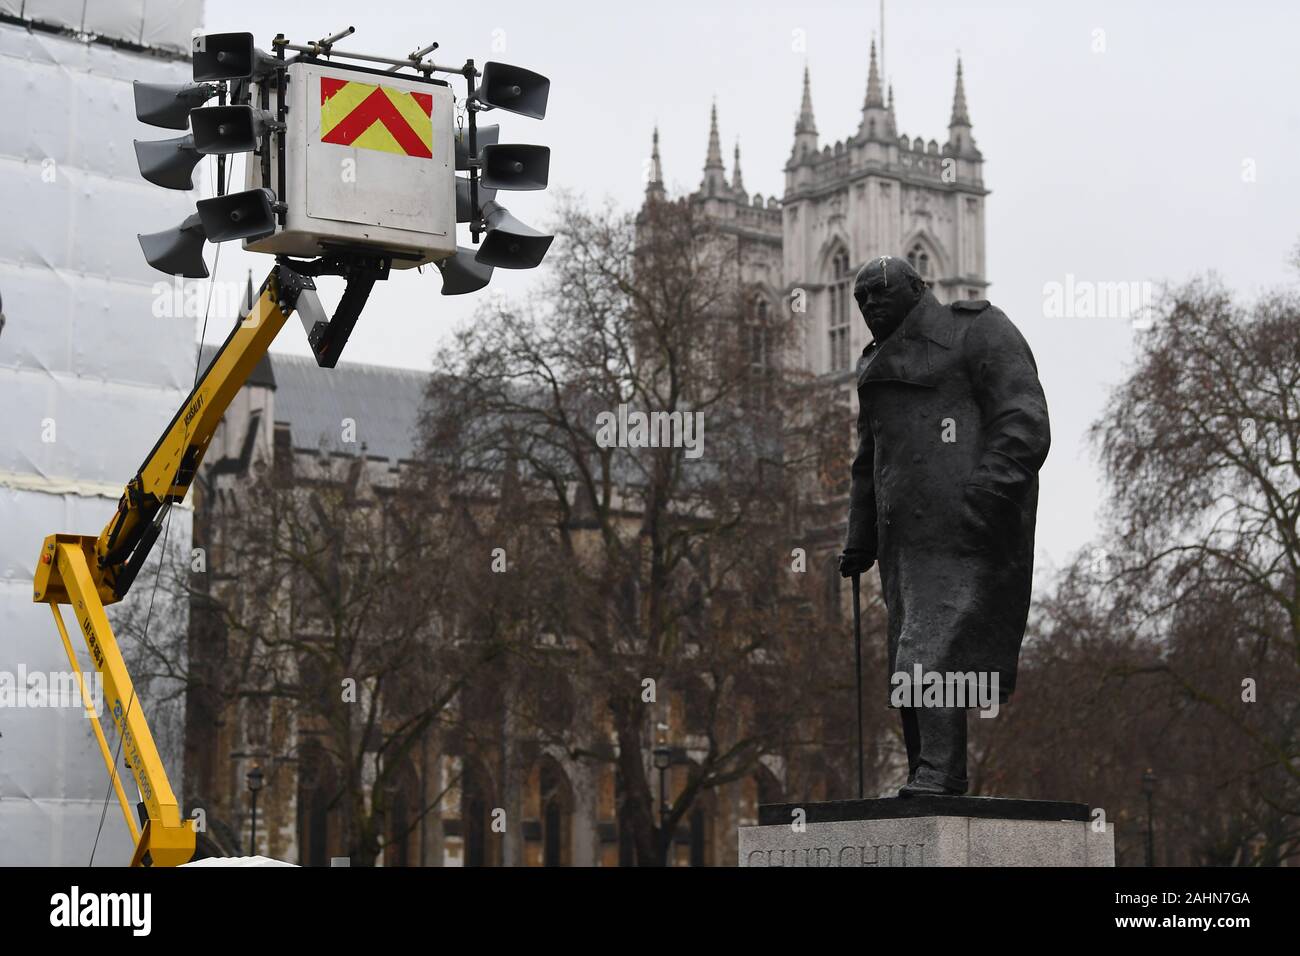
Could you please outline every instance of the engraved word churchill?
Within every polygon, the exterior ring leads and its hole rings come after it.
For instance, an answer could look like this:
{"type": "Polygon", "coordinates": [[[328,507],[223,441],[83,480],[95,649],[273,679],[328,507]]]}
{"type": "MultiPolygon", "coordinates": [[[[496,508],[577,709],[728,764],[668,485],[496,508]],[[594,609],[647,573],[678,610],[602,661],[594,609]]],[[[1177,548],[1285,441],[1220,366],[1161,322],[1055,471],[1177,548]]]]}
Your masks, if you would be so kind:
{"type": "Polygon", "coordinates": [[[756,849],[749,852],[746,858],[746,866],[754,867],[916,867],[925,865],[925,843],[906,844],[843,845],[834,850],[829,845],[798,848],[756,849]]]}

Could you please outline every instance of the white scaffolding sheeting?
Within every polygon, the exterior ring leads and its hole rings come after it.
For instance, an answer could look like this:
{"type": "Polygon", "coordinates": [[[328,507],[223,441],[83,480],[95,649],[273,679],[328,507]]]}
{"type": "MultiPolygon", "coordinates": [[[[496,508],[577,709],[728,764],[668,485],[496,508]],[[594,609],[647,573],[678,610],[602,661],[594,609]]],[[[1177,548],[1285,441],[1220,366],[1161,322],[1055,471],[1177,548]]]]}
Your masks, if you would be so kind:
{"type": "MultiPolygon", "coordinates": [[[[0,293],[6,322],[0,335],[0,675],[67,673],[68,665],[48,608],[31,602],[34,566],[43,537],[54,532],[97,534],[109,518],[120,493],[184,398],[194,378],[195,314],[173,308],[172,282],[145,265],[135,234],[173,226],[191,213],[197,194],[152,187],[138,176],[132,139],[169,139],[182,133],[146,127],[134,118],[131,80],[184,83],[190,73],[188,62],[0,22],[0,97],[9,120],[0,131],[0,293]]],[[[18,706],[0,705],[0,865],[85,865],[99,824],[109,781],[88,722],[79,707],[18,706]]],[[[0,0],[0,12],[90,34],[182,51],[203,14],[199,0],[77,0],[73,2],[0,0]]],[[[110,798],[95,865],[123,865],[130,857],[130,838],[115,799],[110,798]]],[[[178,728],[152,705],[147,712],[181,799],[178,728]]],[[[146,565],[127,601],[109,610],[114,620],[148,603],[154,569],[146,565]]],[[[150,630],[185,627],[184,611],[164,603],[161,593],[150,630]]],[[[168,547],[189,549],[190,512],[173,510],[168,547]]],[[[84,671],[92,671],[71,614],[64,614],[84,671]]],[[[117,736],[105,718],[110,745],[117,736]]]]}
{"type": "Polygon", "coordinates": [[[202,21],[203,0],[0,0],[0,12],[39,23],[167,50],[183,52],[188,50],[193,28],[202,21]]]}

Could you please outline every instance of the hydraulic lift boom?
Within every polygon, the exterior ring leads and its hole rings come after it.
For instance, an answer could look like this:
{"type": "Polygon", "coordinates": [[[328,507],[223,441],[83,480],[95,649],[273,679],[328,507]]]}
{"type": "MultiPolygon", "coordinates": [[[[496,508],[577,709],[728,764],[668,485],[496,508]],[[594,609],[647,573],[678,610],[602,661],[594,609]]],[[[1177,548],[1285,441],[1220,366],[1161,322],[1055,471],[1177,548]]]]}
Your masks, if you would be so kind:
{"type": "MultiPolygon", "coordinates": [[[[139,792],[140,828],[122,785],[117,766],[98,719],[91,722],[116,795],[136,845],[131,865],[178,865],[189,861],[195,852],[196,835],[193,819],[183,819],[123,658],[106,616],[105,607],[124,598],[162,529],[168,508],[184,499],[205,452],[225,412],[289,316],[298,310],[321,362],[325,350],[335,358],[366,296],[354,293],[330,321],[323,314],[312,279],[280,262],[273,268],[255,302],[233,330],[124,491],[115,514],[98,536],[55,534],[45,538],[34,577],[34,602],[49,604],[74,674],[81,673],[60,606],[71,605],[95,666],[102,677],[105,701],[139,792]]],[[[89,694],[82,683],[83,700],[90,709],[89,694]]]]}

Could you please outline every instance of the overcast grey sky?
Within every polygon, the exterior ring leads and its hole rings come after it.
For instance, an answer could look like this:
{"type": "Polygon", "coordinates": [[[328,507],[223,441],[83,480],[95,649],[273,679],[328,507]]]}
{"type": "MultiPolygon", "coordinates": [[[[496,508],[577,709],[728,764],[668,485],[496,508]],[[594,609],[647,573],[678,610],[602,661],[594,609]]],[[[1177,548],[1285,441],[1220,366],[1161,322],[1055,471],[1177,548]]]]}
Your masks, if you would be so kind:
{"type": "MultiPolygon", "coordinates": [[[[957,52],[961,53],[975,138],[985,158],[989,295],[1020,326],[1037,356],[1053,419],[1054,445],[1042,477],[1039,525],[1040,568],[1046,571],[1091,539],[1101,490],[1083,435],[1131,357],[1131,326],[1125,319],[1045,316],[1044,285],[1053,282],[1179,282],[1209,269],[1246,295],[1296,278],[1285,262],[1300,236],[1300,101],[1296,89],[1300,3],[984,3],[915,1],[886,5],[885,68],[895,88],[900,132],[945,141],[957,52]]],[[[710,101],[716,96],[726,157],[738,136],[748,190],[781,196],[804,63],[811,67],[816,120],[824,144],[855,132],[865,88],[869,39],[879,28],[879,3],[756,2],[497,2],[477,5],[319,0],[308,4],[207,0],[209,31],[250,30],[265,49],[278,31],[301,43],[355,25],[352,49],[401,56],[436,39],[440,62],[498,59],[544,72],[553,82],[547,120],[502,115],[503,139],[552,146],[551,184],[631,208],[640,201],[652,126],[658,123],[669,187],[694,189],[702,175],[710,101]]],[[[349,343],[344,359],[425,369],[440,338],[469,317],[485,295],[443,299],[437,272],[401,274],[378,286],[349,343]]],[[[217,277],[232,279],[252,268],[258,282],[271,263],[226,244],[217,277]]],[[[509,196],[510,210],[527,221],[544,225],[551,208],[545,192],[509,196]]],[[[497,272],[489,291],[514,297],[526,295],[536,274],[497,272]]],[[[282,333],[275,349],[308,354],[296,322],[282,333]]]]}

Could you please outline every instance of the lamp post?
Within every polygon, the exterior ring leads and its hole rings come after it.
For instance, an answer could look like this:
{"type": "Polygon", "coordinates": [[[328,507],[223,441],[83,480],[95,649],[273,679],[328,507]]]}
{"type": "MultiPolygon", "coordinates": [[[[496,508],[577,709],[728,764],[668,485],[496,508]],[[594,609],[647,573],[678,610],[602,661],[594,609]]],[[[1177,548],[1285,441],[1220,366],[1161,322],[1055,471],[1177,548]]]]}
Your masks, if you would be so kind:
{"type": "Polygon", "coordinates": [[[1157,780],[1156,774],[1151,768],[1147,768],[1142,777],[1142,790],[1146,797],[1147,813],[1146,856],[1146,866],[1151,868],[1155,866],[1153,819],[1153,797],[1157,780]]]}
{"type": "Polygon", "coordinates": [[[666,865],[668,856],[667,849],[669,845],[666,829],[668,813],[668,807],[666,799],[666,774],[671,762],[671,749],[666,742],[667,725],[661,722],[658,726],[658,742],[652,752],[654,765],[659,773],[659,807],[660,827],[665,849],[664,856],[666,865]]]}
{"type": "Polygon", "coordinates": [[[247,786],[251,794],[251,810],[252,818],[249,851],[250,856],[255,856],[257,812],[257,795],[264,785],[264,774],[260,766],[255,765],[246,776],[247,786]]]}

